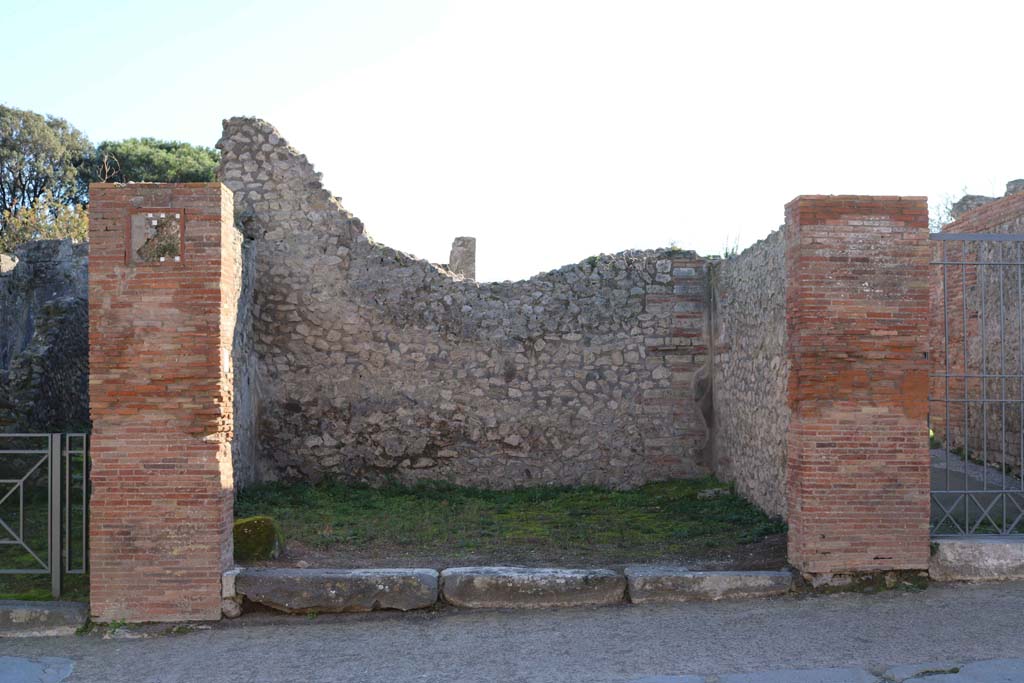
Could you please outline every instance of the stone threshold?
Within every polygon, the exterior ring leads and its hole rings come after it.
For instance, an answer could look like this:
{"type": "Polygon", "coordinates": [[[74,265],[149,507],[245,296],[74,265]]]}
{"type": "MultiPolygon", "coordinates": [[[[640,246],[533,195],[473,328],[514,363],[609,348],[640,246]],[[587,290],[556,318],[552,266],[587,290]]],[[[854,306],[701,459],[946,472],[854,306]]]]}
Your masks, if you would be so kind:
{"type": "Polygon", "coordinates": [[[26,601],[0,600],[0,638],[7,637],[49,636],[72,635],[88,621],[89,609],[86,603],[62,601],[26,601]]]}
{"type": "Polygon", "coordinates": [[[405,611],[447,605],[466,608],[547,608],[757,598],[781,595],[794,589],[794,575],[788,571],[691,571],[683,566],[627,566],[623,572],[597,568],[576,569],[512,567],[508,566],[456,567],[442,570],[422,569],[238,568],[224,575],[224,615],[231,617],[240,615],[243,599],[287,613],[365,612],[386,609],[405,611]]]}
{"type": "Polygon", "coordinates": [[[932,539],[932,550],[929,562],[929,578],[935,581],[967,581],[971,582],[988,581],[1024,580],[1024,534],[1008,536],[982,536],[938,537],[932,539]]]}

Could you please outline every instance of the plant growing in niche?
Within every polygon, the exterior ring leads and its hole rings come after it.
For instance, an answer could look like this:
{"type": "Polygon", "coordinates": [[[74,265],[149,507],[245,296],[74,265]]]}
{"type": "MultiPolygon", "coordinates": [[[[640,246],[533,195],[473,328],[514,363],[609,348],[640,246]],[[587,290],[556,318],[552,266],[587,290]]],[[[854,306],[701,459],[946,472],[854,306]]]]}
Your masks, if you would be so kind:
{"type": "Polygon", "coordinates": [[[181,213],[148,212],[132,215],[131,245],[133,260],[137,262],[158,262],[164,260],[180,260],[181,252],[181,213]]]}

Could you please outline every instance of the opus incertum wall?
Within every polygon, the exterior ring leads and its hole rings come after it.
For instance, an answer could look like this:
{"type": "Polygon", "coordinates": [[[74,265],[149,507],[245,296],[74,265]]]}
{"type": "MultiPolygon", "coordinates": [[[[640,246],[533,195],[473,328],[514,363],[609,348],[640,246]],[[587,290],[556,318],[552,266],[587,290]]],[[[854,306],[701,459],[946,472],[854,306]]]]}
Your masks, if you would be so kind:
{"type": "Polygon", "coordinates": [[[91,609],[93,617],[105,621],[167,621],[221,617],[221,573],[232,565],[231,531],[233,500],[231,445],[234,436],[232,348],[241,282],[240,235],[233,225],[233,193],[219,183],[202,184],[92,184],[90,190],[89,320],[90,324],[90,403],[93,426],[90,522],[91,609]]]}
{"type": "Polygon", "coordinates": [[[220,177],[235,193],[236,213],[254,253],[252,337],[255,349],[256,478],[329,479],[370,482],[434,479],[498,488],[540,484],[598,484],[617,487],[705,473],[706,426],[694,399],[694,375],[708,361],[704,337],[705,261],[692,252],[673,250],[630,252],[593,258],[519,282],[482,283],[376,243],[364,234],[363,227],[322,184],[312,165],[264,121],[236,117],[225,122],[220,177]]]}

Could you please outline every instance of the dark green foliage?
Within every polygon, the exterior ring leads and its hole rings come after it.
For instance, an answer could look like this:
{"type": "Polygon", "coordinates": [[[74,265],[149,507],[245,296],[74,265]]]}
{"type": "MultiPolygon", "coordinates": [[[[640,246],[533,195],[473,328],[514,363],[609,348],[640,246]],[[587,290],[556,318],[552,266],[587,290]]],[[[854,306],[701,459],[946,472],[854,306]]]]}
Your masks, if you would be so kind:
{"type": "Polygon", "coordinates": [[[263,515],[258,515],[236,520],[233,527],[234,553],[235,560],[239,562],[265,561],[277,558],[284,549],[284,538],[278,525],[273,518],[263,515]]]}
{"type": "Polygon", "coordinates": [[[92,170],[91,180],[105,182],[211,182],[216,180],[216,172],[219,161],[219,152],[215,149],[174,141],[167,141],[150,138],[132,138],[121,141],[106,141],[98,146],[96,156],[97,160],[92,170]]]}
{"type": "Polygon", "coordinates": [[[90,164],[94,153],[93,146],[85,136],[63,119],[0,105],[0,234],[6,229],[7,222],[21,210],[34,204],[46,194],[54,205],[70,205],[85,202],[87,195],[87,187],[78,173],[90,164]]]}
{"type": "Polygon", "coordinates": [[[597,488],[537,487],[501,491],[473,489],[438,483],[411,487],[391,486],[376,489],[332,483],[316,485],[275,483],[250,487],[237,494],[236,515],[271,514],[279,522],[290,539],[324,550],[360,549],[365,550],[403,548],[424,552],[452,549],[506,552],[517,549],[596,552],[633,561],[703,548],[730,548],[785,531],[785,527],[733,493],[700,500],[698,492],[723,485],[710,478],[654,483],[627,492],[597,488]]]}

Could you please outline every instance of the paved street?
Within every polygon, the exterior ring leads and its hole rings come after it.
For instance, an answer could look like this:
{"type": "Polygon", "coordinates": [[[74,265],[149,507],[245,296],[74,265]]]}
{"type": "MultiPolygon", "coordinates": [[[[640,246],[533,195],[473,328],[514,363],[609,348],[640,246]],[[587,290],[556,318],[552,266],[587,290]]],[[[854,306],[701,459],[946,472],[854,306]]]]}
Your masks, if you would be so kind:
{"type": "Polygon", "coordinates": [[[963,665],[970,662],[1024,658],[1024,582],[970,586],[934,586],[922,593],[847,594],[708,604],[642,606],[540,611],[476,611],[448,609],[423,613],[319,616],[315,619],[258,614],[190,633],[141,639],[89,636],[0,640],[0,670],[28,681],[96,683],[297,682],[357,681],[366,683],[412,681],[683,683],[726,683],[848,683],[875,680],[892,666],[924,663],[951,670],[962,665],[961,672],[926,676],[927,683],[1024,682],[1024,665],[1020,660],[963,665]],[[783,672],[779,669],[849,669],[829,672],[783,672]]]}

